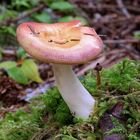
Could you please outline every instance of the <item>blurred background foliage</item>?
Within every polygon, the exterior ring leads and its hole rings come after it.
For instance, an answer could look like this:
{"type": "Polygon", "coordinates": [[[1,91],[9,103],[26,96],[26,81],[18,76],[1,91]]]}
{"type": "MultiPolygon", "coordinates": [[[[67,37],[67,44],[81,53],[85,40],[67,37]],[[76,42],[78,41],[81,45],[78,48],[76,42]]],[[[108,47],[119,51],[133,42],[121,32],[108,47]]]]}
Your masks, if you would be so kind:
{"type": "Polygon", "coordinates": [[[87,24],[87,22],[85,18],[78,16],[78,13],[74,5],[73,5],[69,2],[66,0],[21,0],[2,0],[0,3],[0,47],[5,47],[9,45],[11,46],[18,47],[15,36],[16,36],[16,29],[17,25],[23,22],[28,21],[45,22],[49,23],[58,22],[63,22],[70,21],[76,19],[80,20],[85,24],[87,24]]]}

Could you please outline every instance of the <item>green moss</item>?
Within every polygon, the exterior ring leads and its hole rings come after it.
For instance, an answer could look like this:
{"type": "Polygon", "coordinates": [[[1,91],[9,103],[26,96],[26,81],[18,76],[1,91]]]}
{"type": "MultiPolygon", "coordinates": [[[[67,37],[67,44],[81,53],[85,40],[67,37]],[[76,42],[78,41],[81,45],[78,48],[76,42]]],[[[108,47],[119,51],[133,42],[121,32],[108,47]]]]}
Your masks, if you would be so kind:
{"type": "Polygon", "coordinates": [[[55,88],[50,90],[47,92],[48,93],[41,96],[43,101],[44,101],[45,104],[47,109],[49,112],[53,112],[53,114],[56,110],[58,106],[58,104],[60,104],[61,97],[58,90],[55,88]]]}
{"type": "Polygon", "coordinates": [[[108,83],[110,89],[115,89],[121,92],[128,93],[128,92],[132,92],[136,90],[140,90],[140,84],[139,80],[140,76],[140,63],[139,63],[135,61],[131,61],[133,60],[129,61],[128,59],[126,59],[124,60],[118,64],[114,66],[110,69],[104,70],[102,73],[102,78],[103,76],[102,82],[103,80],[103,85],[101,85],[105,88],[106,83],[108,83]]]}
{"type": "Polygon", "coordinates": [[[68,124],[72,123],[72,118],[73,118],[68,107],[64,101],[62,101],[58,106],[54,115],[54,117],[56,121],[61,123],[62,124],[68,124]]]}
{"type": "Polygon", "coordinates": [[[59,90],[58,92],[57,88],[54,88],[52,89],[47,92],[47,94],[42,95],[42,99],[44,102],[44,103],[46,106],[47,111],[53,114],[53,119],[61,124],[66,124],[72,121],[69,120],[72,120],[72,116],[68,107],[60,95],[59,90]]]}
{"type": "Polygon", "coordinates": [[[113,118],[112,120],[116,127],[108,133],[121,133],[126,135],[129,140],[135,140],[140,139],[139,132],[139,125],[140,115],[139,111],[140,101],[140,62],[131,61],[126,59],[125,60],[116,65],[109,69],[103,69],[101,73],[101,85],[100,89],[96,89],[96,81],[95,74],[91,71],[85,76],[81,77],[80,79],[84,85],[95,98],[98,102],[95,108],[94,114],[85,122],[79,118],[74,118],[71,114],[69,109],[58,92],[57,88],[50,89],[46,94],[41,95],[37,98],[33,99],[26,110],[21,109],[14,113],[8,113],[4,119],[0,121],[0,140],[29,140],[27,139],[35,140],[52,139],[56,138],[59,140],[75,140],[82,139],[93,140],[101,137],[101,133],[98,124],[100,119],[108,109],[109,109],[119,101],[124,103],[123,115],[126,117],[126,121],[124,125],[120,124],[117,120],[113,118]]]}
{"type": "Polygon", "coordinates": [[[52,125],[53,123],[57,122],[61,125],[65,124],[70,123],[72,119],[72,115],[70,113],[69,109],[61,97],[57,89],[55,88],[53,89],[52,89],[45,94],[38,97],[32,100],[31,104],[29,104],[29,107],[27,112],[23,110],[18,110],[17,112],[13,113],[8,113],[5,118],[1,121],[0,122],[0,140],[18,140],[16,139],[23,140],[28,140],[31,136],[35,134],[39,131],[45,128],[45,127],[48,128],[48,125],[52,125]],[[48,118],[48,122],[44,122],[43,118],[44,118],[46,117],[48,118]],[[52,114],[51,117],[47,113],[52,114]],[[49,123],[52,122],[51,124],[49,123]]]}
{"type": "MultiPolygon", "coordinates": [[[[132,60],[124,59],[123,61],[115,65],[111,68],[107,69],[103,69],[101,72],[101,88],[102,92],[106,92],[104,91],[107,90],[108,87],[110,91],[116,90],[114,91],[119,91],[119,95],[121,93],[123,94],[140,90],[140,63],[137,62],[132,60]]],[[[89,91],[91,93],[94,95],[99,95],[98,92],[96,85],[96,80],[95,76],[96,76],[93,72],[93,70],[86,75],[86,76],[81,78],[81,80],[84,85],[89,91]]],[[[115,93],[117,92],[112,92],[115,93]]]]}
{"type": "Polygon", "coordinates": [[[7,114],[7,115],[4,120],[0,122],[0,140],[18,140],[16,139],[22,140],[26,140],[37,131],[40,129],[39,126],[39,124],[35,121],[33,117],[32,116],[34,115],[25,112],[22,110],[20,110],[15,113],[11,113],[7,114]]]}

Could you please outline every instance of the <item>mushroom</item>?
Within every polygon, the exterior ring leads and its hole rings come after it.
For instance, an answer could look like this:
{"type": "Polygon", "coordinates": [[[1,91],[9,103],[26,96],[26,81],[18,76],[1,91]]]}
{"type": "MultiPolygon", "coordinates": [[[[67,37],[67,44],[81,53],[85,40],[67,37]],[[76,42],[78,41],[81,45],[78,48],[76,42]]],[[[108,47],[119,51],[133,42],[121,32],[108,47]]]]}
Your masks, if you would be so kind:
{"type": "Polygon", "coordinates": [[[23,23],[18,26],[17,31],[17,39],[20,44],[30,55],[39,60],[45,62],[53,63],[53,67],[56,83],[61,95],[68,106],[70,110],[75,116],[80,118],[87,119],[94,110],[95,100],[80,82],[74,73],[71,65],[76,64],[83,64],[96,58],[100,53],[102,51],[103,45],[102,41],[93,28],[82,26],[81,21],[70,21],[72,22],[58,23],[48,24],[44,23],[28,22],[23,23]]]}

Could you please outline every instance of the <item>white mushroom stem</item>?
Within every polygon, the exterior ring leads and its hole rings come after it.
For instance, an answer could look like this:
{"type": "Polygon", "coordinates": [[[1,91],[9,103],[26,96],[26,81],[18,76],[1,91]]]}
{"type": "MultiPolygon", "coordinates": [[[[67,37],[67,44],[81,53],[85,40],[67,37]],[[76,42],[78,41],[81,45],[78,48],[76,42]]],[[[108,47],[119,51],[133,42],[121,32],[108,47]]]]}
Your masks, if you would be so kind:
{"type": "Polygon", "coordinates": [[[53,66],[54,70],[55,80],[56,80],[56,84],[64,100],[73,114],[78,117],[80,117],[84,119],[87,119],[92,112],[93,112],[95,101],[93,98],[80,82],[79,80],[74,73],[71,66],[70,65],[58,64],[54,64],[53,66]]]}

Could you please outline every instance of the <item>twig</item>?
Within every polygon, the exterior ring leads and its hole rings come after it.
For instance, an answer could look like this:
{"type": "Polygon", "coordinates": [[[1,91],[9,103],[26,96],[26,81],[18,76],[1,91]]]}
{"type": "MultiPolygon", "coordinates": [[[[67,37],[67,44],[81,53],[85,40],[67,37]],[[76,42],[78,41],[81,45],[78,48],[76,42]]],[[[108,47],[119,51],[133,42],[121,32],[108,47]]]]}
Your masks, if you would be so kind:
{"type": "Polygon", "coordinates": [[[1,50],[1,53],[5,55],[10,55],[15,56],[16,54],[16,50],[12,49],[14,50],[10,50],[6,49],[5,50],[1,50]]]}
{"type": "Polygon", "coordinates": [[[101,83],[101,77],[100,72],[102,69],[102,65],[101,67],[100,63],[97,63],[94,69],[96,72],[96,80],[97,88],[100,89],[101,83]]]}
{"type": "Polygon", "coordinates": [[[126,53],[129,58],[135,60],[140,60],[140,57],[139,52],[134,48],[136,47],[134,47],[130,44],[126,44],[124,45],[120,44],[120,46],[126,50],[126,53]]]}
{"type": "Polygon", "coordinates": [[[98,25],[100,21],[100,24],[109,24],[107,23],[112,24],[116,24],[122,22],[127,22],[127,23],[131,21],[133,21],[133,23],[140,23],[140,16],[138,15],[136,16],[132,16],[129,18],[125,17],[113,18],[113,17],[109,19],[111,20],[106,20],[106,16],[103,17],[98,21],[94,19],[93,21],[94,23],[94,27],[95,25],[96,23],[98,25]]]}
{"type": "Polygon", "coordinates": [[[130,129],[129,133],[133,133],[140,125],[140,121],[138,122],[130,129]]]}
{"type": "Polygon", "coordinates": [[[121,35],[124,36],[129,33],[134,29],[135,29],[136,25],[135,24],[131,24],[133,25],[129,26],[129,28],[128,28],[123,31],[121,31],[121,35]]]}
{"type": "Polygon", "coordinates": [[[112,99],[118,99],[130,96],[131,95],[137,95],[137,97],[140,93],[140,91],[135,91],[137,92],[133,92],[125,95],[121,95],[115,96],[113,95],[105,96],[112,99]]]}
{"type": "Polygon", "coordinates": [[[106,44],[117,44],[130,43],[139,43],[140,41],[139,39],[123,39],[125,40],[121,39],[123,40],[104,40],[103,42],[106,44]]]}
{"type": "Polygon", "coordinates": [[[132,17],[131,16],[124,5],[122,1],[123,0],[116,0],[116,1],[118,5],[118,6],[124,15],[128,18],[132,17]]]}
{"type": "MultiPolygon", "coordinates": [[[[101,3],[103,4],[96,4],[98,5],[91,4],[93,5],[89,7],[95,10],[100,10],[100,9],[104,10],[108,9],[107,10],[109,9],[113,11],[115,11],[113,10],[117,8],[120,6],[111,4],[107,4],[101,3]]],[[[126,5],[125,7],[129,10],[136,12],[140,12],[140,8],[137,6],[138,7],[130,5],[126,5]]],[[[87,5],[85,7],[83,4],[84,8],[88,8],[87,5]]]]}
{"type": "Polygon", "coordinates": [[[105,60],[105,56],[103,56],[98,59],[93,61],[89,64],[85,66],[82,68],[81,69],[77,74],[77,76],[85,75],[84,74],[85,72],[91,69],[94,69],[97,63],[98,63],[102,64],[105,60]]]}
{"type": "Polygon", "coordinates": [[[105,68],[107,68],[117,63],[122,60],[122,59],[126,57],[126,54],[122,53],[119,53],[119,56],[118,53],[117,53],[103,63],[102,66],[105,68]]]}

